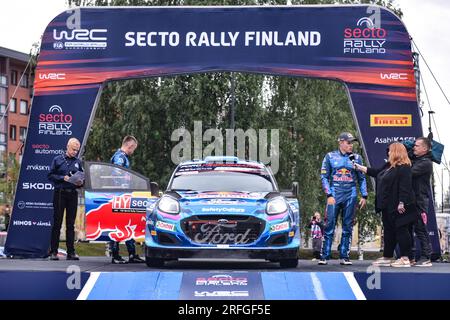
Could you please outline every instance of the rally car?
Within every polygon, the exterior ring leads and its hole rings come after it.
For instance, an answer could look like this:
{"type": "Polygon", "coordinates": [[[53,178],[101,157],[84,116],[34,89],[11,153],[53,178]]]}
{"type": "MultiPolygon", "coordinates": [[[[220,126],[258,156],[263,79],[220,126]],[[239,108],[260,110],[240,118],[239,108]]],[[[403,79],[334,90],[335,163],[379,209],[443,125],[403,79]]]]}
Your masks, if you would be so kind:
{"type": "Polygon", "coordinates": [[[167,188],[161,198],[147,207],[145,238],[146,263],[150,267],[162,267],[166,261],[182,258],[233,258],[240,257],[262,259],[279,262],[281,267],[296,267],[298,263],[298,251],[300,243],[299,220],[299,204],[295,193],[292,198],[287,198],[279,190],[270,168],[257,161],[242,161],[235,157],[207,157],[203,160],[183,162],[177,166],[172,175],[167,188]]]}

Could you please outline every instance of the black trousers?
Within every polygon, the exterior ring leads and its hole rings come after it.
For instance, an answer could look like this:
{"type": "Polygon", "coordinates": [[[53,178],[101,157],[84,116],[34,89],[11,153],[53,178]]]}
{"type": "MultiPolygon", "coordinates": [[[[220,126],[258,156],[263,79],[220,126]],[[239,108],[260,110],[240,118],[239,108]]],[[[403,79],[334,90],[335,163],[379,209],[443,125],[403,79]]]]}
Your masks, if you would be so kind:
{"type": "Polygon", "coordinates": [[[395,220],[393,218],[388,212],[383,211],[382,214],[382,220],[384,233],[383,234],[384,238],[383,257],[389,258],[393,258],[394,256],[394,251],[397,243],[396,234],[395,220]]]}
{"type": "Polygon", "coordinates": [[[398,226],[396,229],[396,236],[397,242],[399,246],[400,251],[400,255],[403,256],[410,257],[412,249],[412,236],[410,231],[411,225],[405,224],[407,225],[398,226]]]}
{"type": "MultiPolygon", "coordinates": [[[[423,257],[427,259],[430,259],[432,252],[432,250],[430,242],[428,230],[421,217],[412,225],[411,235],[415,234],[420,244],[420,257],[423,257]]],[[[415,258],[416,254],[415,244],[415,240],[412,236],[412,241],[413,251],[410,258],[415,258]]]]}
{"type": "Polygon", "coordinates": [[[56,189],[55,188],[53,201],[54,211],[54,218],[52,230],[50,254],[57,254],[60,240],[60,231],[62,224],[64,214],[64,210],[66,213],[66,236],[67,254],[75,254],[74,244],[75,230],[74,226],[77,212],[78,200],[78,194],[76,190],[56,189]]]}

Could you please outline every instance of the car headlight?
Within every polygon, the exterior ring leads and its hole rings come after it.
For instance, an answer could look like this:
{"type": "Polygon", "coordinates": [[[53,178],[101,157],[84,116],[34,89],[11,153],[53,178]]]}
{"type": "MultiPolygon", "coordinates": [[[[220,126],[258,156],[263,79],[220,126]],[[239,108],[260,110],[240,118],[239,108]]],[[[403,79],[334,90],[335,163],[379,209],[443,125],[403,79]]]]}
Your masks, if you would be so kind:
{"type": "Polygon", "coordinates": [[[173,214],[177,214],[181,211],[180,210],[179,202],[175,199],[169,196],[163,196],[160,200],[158,205],[158,209],[166,213],[173,214]]]}
{"type": "Polygon", "coordinates": [[[288,210],[286,202],[283,197],[278,197],[271,200],[267,203],[266,212],[266,213],[270,215],[279,214],[287,211],[288,210]]]}

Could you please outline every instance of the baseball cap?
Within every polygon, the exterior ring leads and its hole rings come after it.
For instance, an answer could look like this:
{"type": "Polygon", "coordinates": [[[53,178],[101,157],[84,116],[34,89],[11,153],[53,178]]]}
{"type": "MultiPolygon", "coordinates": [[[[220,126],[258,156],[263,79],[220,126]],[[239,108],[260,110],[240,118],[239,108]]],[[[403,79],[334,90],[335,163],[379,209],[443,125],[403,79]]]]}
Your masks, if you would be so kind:
{"type": "Polygon", "coordinates": [[[342,132],[339,136],[338,141],[347,141],[349,142],[358,141],[358,139],[354,137],[351,133],[347,132],[342,132]]]}

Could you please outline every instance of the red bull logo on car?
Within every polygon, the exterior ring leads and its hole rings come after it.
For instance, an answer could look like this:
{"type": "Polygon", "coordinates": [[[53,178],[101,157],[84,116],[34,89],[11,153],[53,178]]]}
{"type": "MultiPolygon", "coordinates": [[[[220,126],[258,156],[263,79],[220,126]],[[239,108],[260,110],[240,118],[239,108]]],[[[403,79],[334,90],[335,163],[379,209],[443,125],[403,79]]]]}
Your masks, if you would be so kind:
{"type": "Polygon", "coordinates": [[[157,197],[151,197],[151,192],[134,192],[126,194],[114,194],[107,199],[103,198],[105,201],[86,213],[86,240],[100,240],[100,237],[105,237],[115,241],[124,241],[132,239],[144,239],[145,235],[145,221],[146,223],[145,213],[146,207],[156,201],[157,197]]]}

